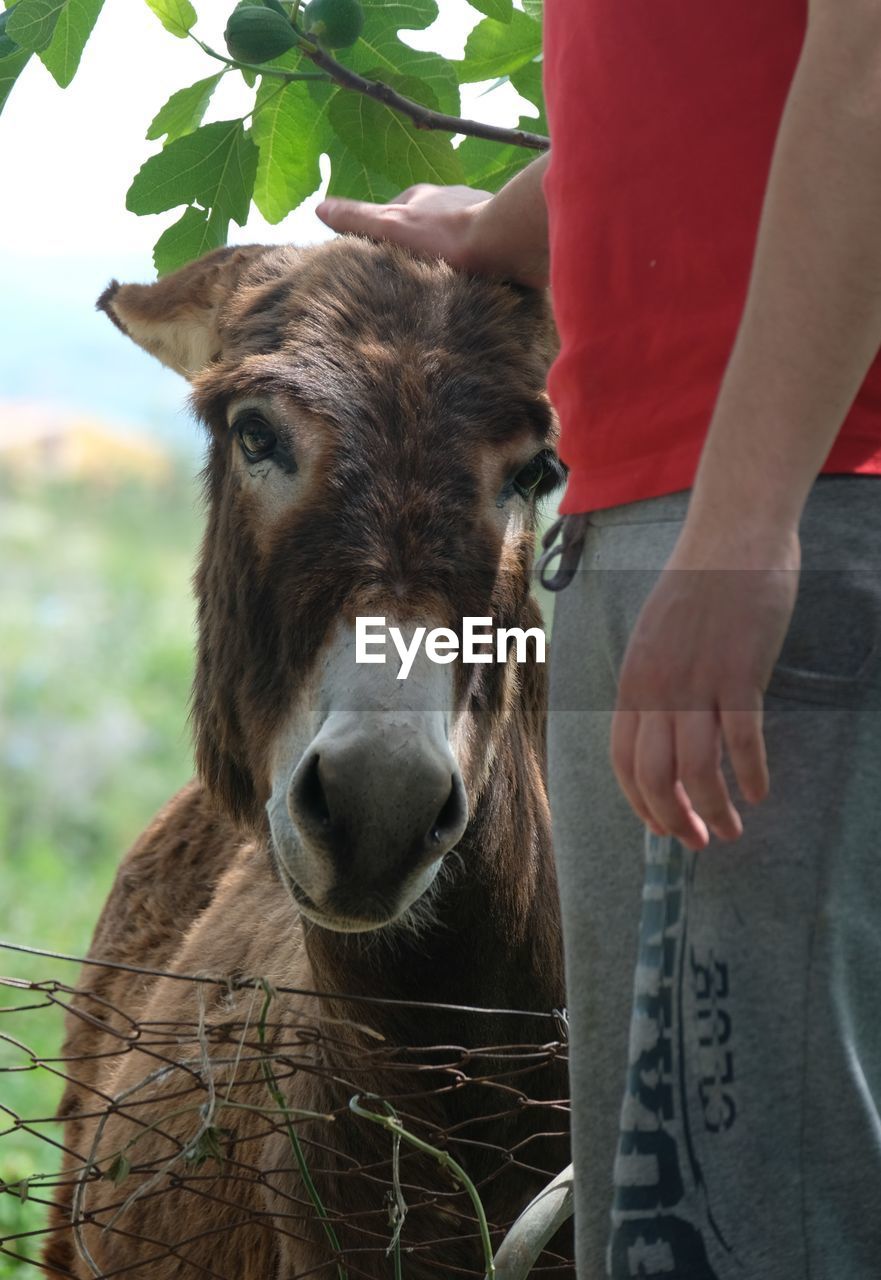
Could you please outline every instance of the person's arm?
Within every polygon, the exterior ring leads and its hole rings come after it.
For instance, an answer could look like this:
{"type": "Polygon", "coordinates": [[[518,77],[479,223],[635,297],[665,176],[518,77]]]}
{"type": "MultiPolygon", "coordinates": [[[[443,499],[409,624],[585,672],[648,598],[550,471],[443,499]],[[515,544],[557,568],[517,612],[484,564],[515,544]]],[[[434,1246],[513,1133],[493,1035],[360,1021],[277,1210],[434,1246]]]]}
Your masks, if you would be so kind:
{"type": "Polygon", "coordinates": [[[317,209],[318,216],[335,231],[359,233],[377,239],[393,240],[427,257],[441,257],[463,270],[516,281],[540,288],[548,283],[548,232],[542,180],[550,156],[546,153],[522,170],[495,195],[461,186],[443,187],[421,185],[410,188],[389,204],[379,205],[337,198],[327,199],[317,209]]]}
{"type": "Polygon", "coordinates": [[[804,503],[881,342],[881,6],[874,0],[810,0],[806,40],[780,127],[761,222],[748,300],[703,451],[684,529],[665,572],[640,615],[622,669],[611,753],[618,778],[635,811],[658,832],[675,834],[693,848],[706,844],[708,828],[721,838],[735,838],[742,828],[718,766],[724,741],[743,797],[757,803],[769,789],[762,733],[762,698],[786,632],[795,599],[799,561],[798,526],[804,503]]]}

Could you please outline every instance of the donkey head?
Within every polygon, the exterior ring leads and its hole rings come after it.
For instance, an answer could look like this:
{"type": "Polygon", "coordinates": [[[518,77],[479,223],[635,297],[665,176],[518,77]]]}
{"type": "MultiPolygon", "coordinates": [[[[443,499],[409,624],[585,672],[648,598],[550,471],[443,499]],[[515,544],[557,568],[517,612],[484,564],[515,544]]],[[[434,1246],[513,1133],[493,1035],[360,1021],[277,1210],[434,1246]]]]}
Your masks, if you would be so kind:
{"type": "Polygon", "coordinates": [[[304,915],[331,929],[360,931],[379,927],[401,916],[430,885],[446,853],[458,843],[486,782],[495,745],[515,705],[522,676],[515,662],[436,662],[421,650],[405,680],[393,647],[384,664],[355,662],[357,618],[385,618],[410,644],[423,626],[462,632],[463,616],[492,617],[494,627],[531,627],[540,621],[529,590],[536,499],[557,483],[553,419],[543,389],[553,336],[544,298],[530,291],[469,279],[443,265],[416,260],[401,250],[349,238],[306,251],[255,246],[220,250],[153,285],[111,285],[98,303],[129,336],[192,382],[192,403],[211,433],[206,482],[208,521],[198,572],[199,650],[193,702],[199,772],[218,800],[243,825],[269,829],[277,868],[304,915]]]}

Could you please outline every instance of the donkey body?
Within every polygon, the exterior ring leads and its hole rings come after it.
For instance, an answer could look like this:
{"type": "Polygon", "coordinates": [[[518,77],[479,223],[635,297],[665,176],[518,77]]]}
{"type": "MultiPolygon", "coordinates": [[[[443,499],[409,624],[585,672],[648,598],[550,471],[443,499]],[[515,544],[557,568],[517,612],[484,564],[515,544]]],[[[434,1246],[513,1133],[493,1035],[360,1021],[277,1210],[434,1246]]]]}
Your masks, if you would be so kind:
{"type": "Polygon", "coordinates": [[[390,1205],[410,1277],[483,1271],[480,1244],[467,1196],[431,1158],[403,1148],[393,1162],[393,1134],[348,1110],[352,1093],[394,1100],[406,1129],[438,1138],[479,1185],[491,1226],[504,1225],[567,1159],[564,1125],[510,1099],[566,1097],[564,1065],[520,1075],[504,1094],[468,1081],[505,1072],[459,1046],[536,1045],[553,1038],[552,1024],[530,1016],[563,1003],[562,962],[544,775],[545,673],[535,661],[443,666],[419,657],[403,682],[396,667],[354,663],[355,617],[384,616],[408,634],[422,624],[461,633],[463,616],[490,616],[498,627],[541,625],[529,588],[536,497],[555,484],[554,424],[543,391],[552,333],[541,296],[467,277],[391,248],[349,239],[306,252],[256,247],[219,251],[153,286],[111,286],[100,303],[125,333],[192,380],[194,405],[211,433],[206,479],[208,520],[198,574],[199,654],[193,701],[199,777],[163,811],[123,862],[93,940],[92,955],[125,965],[229,980],[202,984],[100,967],[85,970],[65,1049],[73,1075],[62,1103],[67,1168],[45,1262],[49,1274],[291,1280],[314,1271],[389,1276],[390,1205]],[[455,1012],[416,1008],[416,1001],[522,1010],[522,1015],[477,1014],[467,1028],[455,1012]],[[79,1224],[76,1251],[68,1227],[72,1210],[79,1224]]]}

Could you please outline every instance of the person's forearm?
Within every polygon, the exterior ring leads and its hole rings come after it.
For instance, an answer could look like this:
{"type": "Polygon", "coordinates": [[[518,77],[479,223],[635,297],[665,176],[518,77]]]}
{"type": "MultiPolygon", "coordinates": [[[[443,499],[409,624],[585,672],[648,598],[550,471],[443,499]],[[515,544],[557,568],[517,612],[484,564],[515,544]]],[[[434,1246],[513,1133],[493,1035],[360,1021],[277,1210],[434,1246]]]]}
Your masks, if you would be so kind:
{"type": "Polygon", "coordinates": [[[747,303],[716,408],[696,480],[691,507],[692,522],[744,522],[796,526],[806,497],[881,342],[881,21],[869,0],[820,0],[812,5],[807,37],[781,125],[770,176],[747,303]]]}
{"type": "Polygon", "coordinates": [[[548,281],[549,260],[547,212],[541,183],[551,155],[547,152],[518,173],[489,202],[475,207],[469,239],[468,262],[470,269],[489,275],[510,276],[512,264],[516,264],[516,279],[542,288],[548,281]]]}

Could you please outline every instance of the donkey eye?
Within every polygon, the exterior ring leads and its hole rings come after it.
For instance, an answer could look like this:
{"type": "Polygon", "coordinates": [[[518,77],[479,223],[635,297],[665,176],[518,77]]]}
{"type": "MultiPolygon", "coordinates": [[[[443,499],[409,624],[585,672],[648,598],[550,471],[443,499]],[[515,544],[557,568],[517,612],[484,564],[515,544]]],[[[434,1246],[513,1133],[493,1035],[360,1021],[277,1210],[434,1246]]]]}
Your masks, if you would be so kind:
{"type": "Polygon", "coordinates": [[[512,482],[514,490],[524,499],[528,499],[554,469],[554,462],[553,455],[547,450],[543,450],[536,455],[517,473],[512,482]]]}
{"type": "Polygon", "coordinates": [[[277,440],[276,434],[261,417],[249,413],[234,424],[242,450],[248,460],[253,462],[267,458],[275,451],[277,440]]]}

